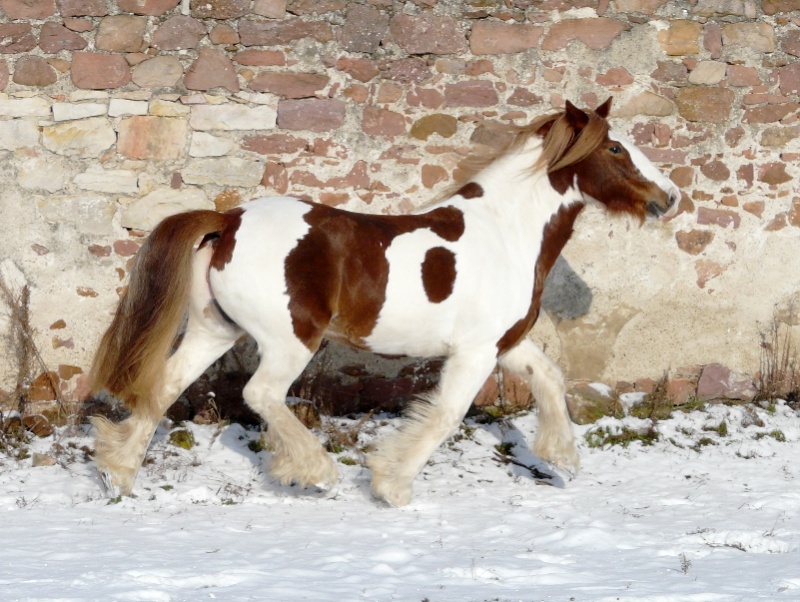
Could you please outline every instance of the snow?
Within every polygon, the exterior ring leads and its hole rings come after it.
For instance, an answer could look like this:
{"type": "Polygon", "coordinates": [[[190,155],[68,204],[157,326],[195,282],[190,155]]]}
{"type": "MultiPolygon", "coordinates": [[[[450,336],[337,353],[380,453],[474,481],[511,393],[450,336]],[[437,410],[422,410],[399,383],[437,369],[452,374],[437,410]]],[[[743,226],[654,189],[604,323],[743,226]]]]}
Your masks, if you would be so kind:
{"type": "MultiPolygon", "coordinates": [[[[168,445],[168,428],[159,429],[137,481],[135,497],[108,500],[83,446],[93,445],[87,431],[71,436],[67,428],[31,443],[31,451],[52,455],[58,464],[44,468],[0,454],[0,600],[129,601],[267,600],[272,601],[538,601],[707,602],[749,600],[800,600],[800,414],[781,402],[770,408],[714,406],[657,422],[658,442],[589,447],[583,435],[602,426],[610,433],[651,427],[650,421],[628,418],[579,427],[583,468],[577,477],[559,473],[549,480],[534,480],[525,465],[538,462],[524,447],[536,429],[536,414],[525,414],[487,425],[468,420],[453,441],[440,448],[415,484],[415,498],[407,508],[388,508],[374,501],[369,494],[369,473],[357,448],[335,454],[341,475],[337,489],[325,492],[283,487],[272,481],[263,469],[270,454],[249,449],[260,433],[235,425],[190,426],[198,444],[189,451],[168,445]],[[498,461],[511,444],[512,464],[498,461]]],[[[380,415],[361,424],[359,447],[396,428],[397,418],[380,415]]],[[[360,420],[334,419],[338,428],[354,428],[360,420]]]]}

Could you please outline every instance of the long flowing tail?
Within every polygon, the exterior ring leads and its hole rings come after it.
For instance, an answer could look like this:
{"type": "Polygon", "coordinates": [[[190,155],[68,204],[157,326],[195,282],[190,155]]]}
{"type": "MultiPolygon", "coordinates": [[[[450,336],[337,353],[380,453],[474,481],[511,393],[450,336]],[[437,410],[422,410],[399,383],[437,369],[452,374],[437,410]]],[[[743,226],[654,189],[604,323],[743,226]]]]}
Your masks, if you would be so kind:
{"type": "Polygon", "coordinates": [[[220,232],[230,224],[232,216],[211,211],[191,211],[166,218],[152,232],[138,252],[131,272],[129,285],[121,299],[112,322],[102,338],[91,368],[92,392],[106,390],[126,403],[130,409],[150,401],[154,390],[161,381],[166,361],[172,349],[187,308],[191,281],[191,264],[195,246],[204,235],[220,232]]]}

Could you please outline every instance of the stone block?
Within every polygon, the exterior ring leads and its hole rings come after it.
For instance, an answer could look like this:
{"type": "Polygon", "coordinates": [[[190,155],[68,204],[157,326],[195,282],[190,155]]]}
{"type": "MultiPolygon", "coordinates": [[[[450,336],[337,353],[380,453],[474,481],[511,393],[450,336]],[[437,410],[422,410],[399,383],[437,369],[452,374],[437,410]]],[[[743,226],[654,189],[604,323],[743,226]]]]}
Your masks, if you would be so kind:
{"type": "Polygon", "coordinates": [[[722,81],[726,74],[727,65],[725,63],[716,61],[700,61],[697,65],[689,74],[688,81],[694,85],[715,85],[722,81]]]}
{"type": "Polygon", "coordinates": [[[189,155],[196,158],[225,156],[236,148],[235,142],[229,139],[211,135],[205,132],[193,132],[189,151],[189,155]]]}
{"type": "Polygon", "coordinates": [[[240,41],[243,46],[282,46],[298,40],[309,38],[321,43],[331,42],[334,38],[333,31],[327,23],[320,21],[307,21],[300,19],[289,19],[280,21],[241,20],[239,24],[240,41]]]}
{"type": "Polygon", "coordinates": [[[628,26],[617,20],[605,17],[591,18],[567,19],[551,25],[541,45],[542,50],[556,51],[564,49],[570,41],[577,40],[594,50],[598,50],[609,47],[612,43],[628,26]]]}
{"type": "Polygon", "coordinates": [[[55,0],[0,0],[0,8],[9,20],[42,20],[55,15],[55,0]]]}
{"type": "Polygon", "coordinates": [[[347,10],[345,22],[339,33],[339,40],[343,48],[349,52],[364,53],[375,53],[389,28],[389,18],[373,6],[353,4],[347,10]]]}
{"type": "Polygon", "coordinates": [[[249,84],[249,88],[258,92],[269,92],[285,98],[293,99],[314,97],[319,92],[328,85],[329,79],[327,75],[312,73],[268,72],[263,72],[255,77],[249,84]]]}
{"type": "Polygon", "coordinates": [[[34,49],[37,44],[37,39],[33,32],[31,25],[26,23],[4,23],[0,25],[0,54],[19,54],[27,52],[34,49]]]}
{"type": "Polygon", "coordinates": [[[658,32],[658,42],[660,47],[667,55],[672,56],[692,55],[700,52],[698,41],[702,31],[702,24],[693,21],[685,20],[674,20],[670,21],[668,29],[664,30],[658,32]]]}
{"type": "Polygon", "coordinates": [[[107,170],[100,166],[94,166],[90,167],[84,172],[74,177],[74,183],[81,189],[97,192],[129,194],[135,194],[138,190],[138,174],[130,170],[115,169],[107,170]]]}
{"type": "Polygon", "coordinates": [[[144,61],[135,66],[132,71],[132,79],[135,84],[143,88],[167,88],[175,86],[183,75],[183,67],[180,61],[176,57],[167,55],[165,56],[158,56],[144,61]]]}
{"type": "Polygon", "coordinates": [[[697,396],[700,400],[707,401],[722,399],[729,399],[749,401],[753,399],[757,391],[752,379],[746,375],[734,372],[720,364],[714,363],[703,367],[697,386],[697,396]]]}
{"type": "Polygon", "coordinates": [[[217,19],[221,20],[236,19],[245,15],[250,11],[250,0],[191,0],[190,7],[192,16],[199,19],[217,19]]]}
{"type": "Polygon", "coordinates": [[[403,115],[399,113],[378,107],[365,107],[362,122],[362,130],[370,136],[395,136],[405,133],[405,119],[403,115]]]}
{"type": "Polygon", "coordinates": [[[687,87],[678,90],[675,100],[681,116],[689,121],[716,123],[726,123],[730,117],[735,95],[732,90],[725,88],[713,88],[687,87]]]}
{"type": "Polygon", "coordinates": [[[346,112],[345,104],[341,101],[333,99],[302,99],[298,100],[282,100],[278,105],[277,123],[279,127],[292,130],[308,130],[318,132],[327,131],[341,127],[344,123],[346,112]]]}
{"type": "Polygon", "coordinates": [[[108,115],[111,117],[117,117],[131,115],[147,115],[148,111],[148,102],[144,101],[130,100],[118,98],[113,98],[109,100],[108,111],[108,115]]]}
{"type": "Polygon", "coordinates": [[[140,52],[148,48],[144,38],[147,26],[147,17],[131,15],[115,15],[104,17],[100,22],[95,39],[95,49],[117,53],[131,53],[140,52]]]}
{"type": "Polygon", "coordinates": [[[39,39],[39,47],[45,52],[54,54],[64,50],[83,50],[87,45],[87,41],[80,35],[70,30],[60,23],[48,22],[42,24],[39,39]]]}
{"type": "Polygon", "coordinates": [[[28,119],[14,119],[10,120],[0,120],[0,150],[11,151],[15,151],[24,148],[34,148],[38,146],[39,142],[39,128],[35,121],[28,119]]]}
{"type": "Polygon", "coordinates": [[[769,23],[762,22],[744,22],[724,24],[722,27],[722,33],[723,47],[732,46],[746,48],[754,52],[761,53],[770,53],[776,51],[776,43],[774,29],[769,23]]]}
{"type": "Polygon", "coordinates": [[[473,54],[479,55],[520,53],[533,48],[537,48],[544,29],[542,26],[526,24],[510,24],[498,22],[477,21],[473,26],[470,38],[470,47],[473,54]]]}
{"type": "Polygon", "coordinates": [[[81,103],[55,102],[52,107],[53,119],[57,122],[73,120],[106,115],[108,111],[108,107],[104,104],[87,102],[81,103]]]}
{"type": "Polygon", "coordinates": [[[169,12],[180,4],[180,0],[117,0],[117,4],[122,11],[139,15],[156,16],[160,16],[169,12]]]}
{"type": "Polygon", "coordinates": [[[91,117],[91,118],[75,120],[44,127],[42,131],[42,143],[45,148],[59,155],[84,157],[96,159],[102,152],[108,149],[116,142],[117,136],[109,120],[103,117],[91,117]]]}
{"type": "Polygon", "coordinates": [[[114,232],[112,221],[116,211],[116,203],[103,196],[82,195],[50,195],[37,198],[36,205],[39,213],[46,222],[65,224],[83,234],[98,236],[108,236],[114,232]]]}
{"type": "Polygon", "coordinates": [[[495,106],[499,100],[493,82],[486,80],[476,80],[472,81],[464,81],[446,85],[445,90],[445,98],[446,102],[449,107],[486,107],[495,106]]]}
{"type": "Polygon", "coordinates": [[[72,57],[71,74],[73,84],[78,88],[96,90],[117,88],[126,85],[131,79],[131,73],[129,65],[122,55],[102,54],[90,52],[75,52],[72,57]]]}
{"type": "Polygon", "coordinates": [[[219,130],[223,131],[246,130],[258,130],[273,129],[276,124],[277,112],[274,107],[265,105],[252,107],[238,104],[224,104],[222,105],[197,105],[192,107],[190,121],[191,129],[202,131],[219,130]]]}
{"type": "Polygon", "coordinates": [[[234,157],[216,158],[199,159],[191,161],[181,170],[183,181],[188,184],[207,185],[211,184],[224,186],[243,187],[256,187],[261,181],[264,169],[263,163],[259,161],[234,157]]]}
{"type": "Polygon", "coordinates": [[[59,159],[48,154],[48,156],[34,156],[21,161],[17,166],[17,183],[21,188],[29,190],[44,190],[52,193],[57,192],[64,187],[69,171],[65,164],[59,159]]]}
{"type": "Polygon", "coordinates": [[[152,46],[162,51],[188,49],[198,47],[201,39],[206,33],[206,30],[200,21],[189,16],[183,15],[176,15],[170,17],[158,26],[152,37],[152,46]]]}
{"type": "Polygon", "coordinates": [[[461,54],[467,50],[467,44],[465,36],[456,20],[446,16],[439,16],[429,12],[423,12],[418,15],[396,14],[390,22],[388,39],[398,45],[408,54],[461,54]]]}
{"type": "Polygon", "coordinates": [[[118,149],[121,154],[132,159],[147,160],[174,160],[183,156],[188,132],[188,122],[183,119],[148,116],[134,116],[123,120],[119,124],[119,138],[118,149]]]}
{"type": "Polygon", "coordinates": [[[170,188],[159,188],[141,198],[129,201],[121,212],[120,221],[121,226],[130,229],[145,231],[150,231],[165,218],[182,212],[199,209],[214,210],[214,204],[203,191],[197,188],[185,188],[181,190],[177,190],[170,188]]]}
{"type": "Polygon", "coordinates": [[[199,53],[197,60],[193,63],[184,76],[184,85],[191,90],[211,90],[218,87],[225,88],[233,92],[238,92],[240,88],[237,75],[231,60],[222,52],[211,48],[202,48],[199,53]]]}

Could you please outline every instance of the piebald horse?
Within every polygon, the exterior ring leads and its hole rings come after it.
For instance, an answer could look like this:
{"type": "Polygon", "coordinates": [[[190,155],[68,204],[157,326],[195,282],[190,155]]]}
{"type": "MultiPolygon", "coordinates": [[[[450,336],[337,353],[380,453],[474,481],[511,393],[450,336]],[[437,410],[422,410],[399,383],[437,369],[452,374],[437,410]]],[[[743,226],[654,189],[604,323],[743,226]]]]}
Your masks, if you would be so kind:
{"type": "Polygon", "coordinates": [[[265,437],[272,452],[270,473],[283,483],[330,485],[338,479],[336,466],[317,439],[285,405],[287,392],[326,337],[381,354],[446,357],[438,389],[411,405],[398,430],[386,438],[368,459],[374,495],[398,507],[411,501],[413,481],[436,448],[457,428],[479,390],[498,362],[528,383],[538,403],[539,423],[532,451],[540,457],[577,472],[579,459],[565,402],[565,382],[559,369],[527,336],[538,317],[545,279],[573,231],[574,222],[586,204],[600,204],[612,214],[629,214],[642,220],[674,213],[680,194],[676,186],[607,124],[611,98],[589,114],[567,102],[565,111],[540,117],[517,129],[512,143],[452,194],[414,214],[389,216],[356,213],[287,197],[260,198],[225,213],[193,211],[166,218],[152,232],[137,254],[128,286],[96,354],[92,370],[93,391],[106,390],[126,403],[132,414],[118,425],[96,416],[96,463],[110,491],[128,495],[159,420],[179,395],[246,332],[256,340],[261,362],[242,392],[244,399],[268,424],[265,437]]]}

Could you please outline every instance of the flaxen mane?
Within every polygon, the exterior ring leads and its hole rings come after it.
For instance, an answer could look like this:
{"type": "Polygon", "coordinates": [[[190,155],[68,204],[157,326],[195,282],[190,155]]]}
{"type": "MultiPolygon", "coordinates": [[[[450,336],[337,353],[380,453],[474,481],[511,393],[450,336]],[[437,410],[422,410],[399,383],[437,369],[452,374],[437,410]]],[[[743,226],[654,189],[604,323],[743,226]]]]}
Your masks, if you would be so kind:
{"type": "Polygon", "coordinates": [[[565,112],[559,112],[538,117],[529,124],[522,126],[508,126],[509,141],[497,149],[482,150],[467,157],[459,163],[460,176],[458,181],[438,195],[430,204],[443,200],[457,193],[460,187],[488,166],[505,155],[519,151],[533,135],[543,137],[541,155],[532,167],[533,173],[543,169],[550,173],[579,162],[584,159],[596,149],[606,137],[609,129],[606,121],[594,112],[588,114],[589,121],[577,136],[567,120],[565,112]]]}

